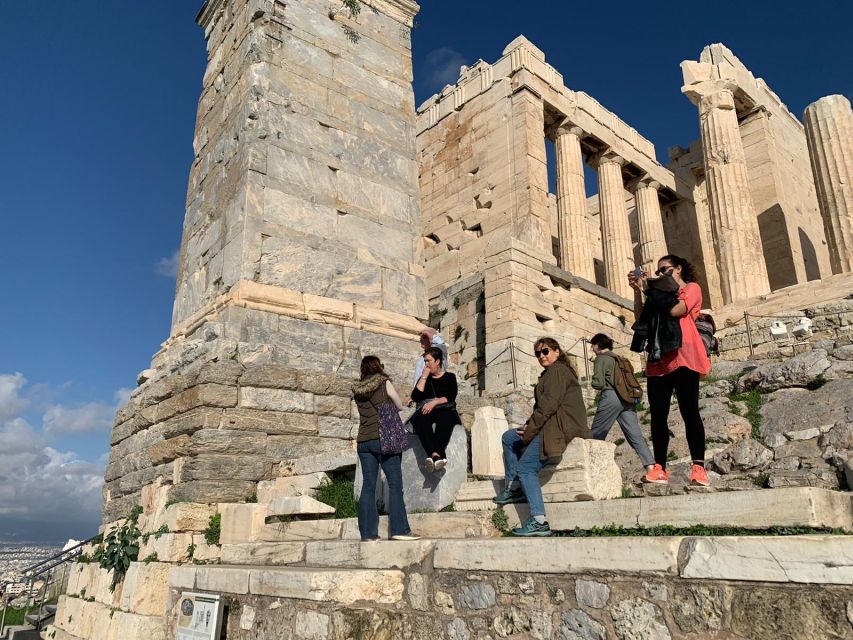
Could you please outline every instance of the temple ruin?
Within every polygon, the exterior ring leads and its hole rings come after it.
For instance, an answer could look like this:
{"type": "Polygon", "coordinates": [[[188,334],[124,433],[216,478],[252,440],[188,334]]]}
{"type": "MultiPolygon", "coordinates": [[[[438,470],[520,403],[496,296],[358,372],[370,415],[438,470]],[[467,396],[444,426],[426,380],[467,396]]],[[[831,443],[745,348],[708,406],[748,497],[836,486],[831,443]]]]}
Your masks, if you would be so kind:
{"type": "MultiPolygon", "coordinates": [[[[821,99],[806,110],[807,131],[776,95],[722,44],[706,46],[698,61],[683,62],[684,94],[699,108],[700,140],[669,150],[670,164],[661,166],[653,144],[586,93],[569,89],[540,49],[522,36],[509,44],[493,65],[482,61],[463,69],[460,79],[423,103],[418,110],[418,147],[428,292],[435,322],[448,331],[459,325],[480,342],[477,350],[463,340],[454,354],[479,391],[494,391],[509,379],[508,342],[527,343],[539,334],[554,333],[570,345],[599,330],[611,333],[621,344],[629,341],[630,327],[614,320],[633,316],[633,297],[624,275],[638,264],[648,268],[670,250],[697,265],[707,309],[745,309],[761,295],[850,271],[849,181],[851,113],[848,101],[839,95],[821,99]],[[555,144],[556,195],[548,192],[546,142],[555,144]],[[474,287],[485,292],[485,304],[455,309],[452,301],[471,298],[474,287]],[[598,194],[587,197],[584,163],[598,172],[598,194]]],[[[515,375],[524,383],[530,381],[530,371],[515,375]]]]}

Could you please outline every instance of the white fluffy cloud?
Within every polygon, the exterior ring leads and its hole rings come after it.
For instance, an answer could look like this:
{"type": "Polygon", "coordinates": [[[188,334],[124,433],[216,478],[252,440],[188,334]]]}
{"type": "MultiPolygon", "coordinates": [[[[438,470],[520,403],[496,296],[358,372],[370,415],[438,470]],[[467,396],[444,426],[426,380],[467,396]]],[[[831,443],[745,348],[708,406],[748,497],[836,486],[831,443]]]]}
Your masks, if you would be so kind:
{"type": "MultiPolygon", "coordinates": [[[[29,385],[22,373],[0,375],[0,500],[0,540],[7,538],[28,539],[61,539],[71,536],[87,536],[96,533],[102,505],[103,472],[107,461],[107,453],[103,453],[93,462],[82,459],[76,452],[59,450],[55,440],[59,435],[109,430],[116,408],[109,403],[91,402],[76,406],[68,406],[55,402],[71,387],[48,388],[44,385],[29,385]],[[54,403],[43,402],[49,397],[54,403]]],[[[119,389],[114,394],[115,403],[123,403],[129,395],[130,389],[119,389]]],[[[104,452],[109,448],[104,437],[104,452]]]]}
{"type": "Polygon", "coordinates": [[[13,374],[0,374],[0,421],[10,419],[18,414],[25,409],[28,404],[26,399],[21,397],[19,393],[27,382],[24,376],[20,373],[13,374]]]}
{"type": "Polygon", "coordinates": [[[102,431],[108,431],[111,427],[116,408],[111,405],[92,402],[73,408],[69,408],[62,405],[55,405],[48,407],[43,416],[43,425],[45,433],[51,435],[62,433],[84,433],[102,431]]]}
{"type": "Polygon", "coordinates": [[[460,69],[466,62],[462,54],[448,47],[440,47],[429,52],[426,56],[424,60],[425,71],[430,83],[435,89],[439,89],[448,84],[453,84],[459,79],[460,69]]]}
{"type": "Polygon", "coordinates": [[[155,272],[162,276],[170,278],[175,278],[177,275],[179,263],[179,250],[176,250],[171,256],[160,258],[155,264],[155,272]]]}

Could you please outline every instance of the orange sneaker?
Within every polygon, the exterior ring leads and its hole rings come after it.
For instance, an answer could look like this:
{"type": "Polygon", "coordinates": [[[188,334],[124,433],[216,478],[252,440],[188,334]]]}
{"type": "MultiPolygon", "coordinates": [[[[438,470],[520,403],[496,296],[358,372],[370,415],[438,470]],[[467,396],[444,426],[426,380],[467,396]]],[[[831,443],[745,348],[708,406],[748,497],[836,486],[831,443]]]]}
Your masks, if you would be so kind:
{"type": "Polygon", "coordinates": [[[691,473],[689,477],[689,482],[691,485],[708,486],[710,485],[710,481],[704,467],[696,464],[695,463],[692,467],[691,473]]]}
{"type": "Polygon", "coordinates": [[[652,469],[643,477],[643,482],[649,483],[666,484],[668,483],[668,473],[664,470],[660,464],[655,464],[652,469]]]}

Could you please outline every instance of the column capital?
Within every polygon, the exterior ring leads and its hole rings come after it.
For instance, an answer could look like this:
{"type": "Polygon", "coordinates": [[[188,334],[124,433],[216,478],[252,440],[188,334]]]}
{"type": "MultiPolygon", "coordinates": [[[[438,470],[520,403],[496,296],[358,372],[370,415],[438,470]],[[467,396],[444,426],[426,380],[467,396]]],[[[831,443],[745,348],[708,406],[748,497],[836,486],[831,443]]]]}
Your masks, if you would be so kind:
{"type": "Polygon", "coordinates": [[[631,181],[631,182],[626,185],[626,188],[629,192],[634,193],[641,189],[650,188],[657,191],[662,187],[661,183],[653,179],[650,176],[646,175],[631,181]]]}
{"type": "Polygon", "coordinates": [[[587,132],[579,126],[575,125],[568,121],[564,121],[558,125],[554,131],[555,139],[567,134],[571,134],[577,136],[578,138],[582,138],[587,135],[587,132]]]}
{"type": "Polygon", "coordinates": [[[735,110],[734,93],[738,86],[731,80],[709,80],[683,86],[681,91],[693,104],[700,108],[700,112],[704,112],[714,108],[726,110],[735,110]]]}
{"type": "Polygon", "coordinates": [[[606,149],[594,155],[589,161],[591,166],[596,168],[604,164],[616,164],[623,167],[627,162],[624,158],[613,152],[608,149],[606,149]]]}

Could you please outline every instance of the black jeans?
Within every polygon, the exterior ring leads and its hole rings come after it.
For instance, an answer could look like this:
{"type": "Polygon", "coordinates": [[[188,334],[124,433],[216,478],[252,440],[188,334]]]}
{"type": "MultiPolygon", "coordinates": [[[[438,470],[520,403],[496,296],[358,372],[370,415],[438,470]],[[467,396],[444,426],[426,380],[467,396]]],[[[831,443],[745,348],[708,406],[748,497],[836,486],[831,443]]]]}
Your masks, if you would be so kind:
{"type": "Polygon", "coordinates": [[[663,376],[651,376],[647,378],[648,386],[648,395],[651,417],[651,432],[655,461],[665,469],[667,461],[669,438],[668,418],[672,394],[675,392],[680,412],[685,423],[686,435],[692,461],[704,461],[705,451],[705,438],[704,425],[698,408],[700,374],[685,367],[680,367],[674,371],[663,376]]]}
{"type": "Polygon", "coordinates": [[[457,421],[456,412],[449,409],[435,409],[427,415],[422,414],[419,409],[411,416],[410,421],[428,457],[435,453],[441,458],[446,458],[446,449],[457,421]],[[435,431],[431,428],[435,422],[435,431]]]}

